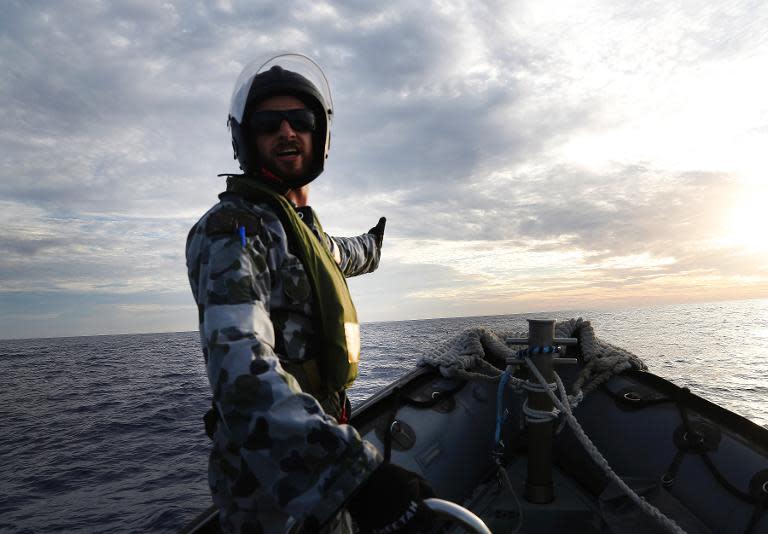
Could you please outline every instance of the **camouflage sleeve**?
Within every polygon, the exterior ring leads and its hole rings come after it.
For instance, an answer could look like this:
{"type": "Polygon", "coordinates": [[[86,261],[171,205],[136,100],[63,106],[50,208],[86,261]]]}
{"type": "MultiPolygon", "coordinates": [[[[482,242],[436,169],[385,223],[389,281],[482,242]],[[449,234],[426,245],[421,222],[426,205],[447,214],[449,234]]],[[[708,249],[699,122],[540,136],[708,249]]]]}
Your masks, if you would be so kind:
{"type": "Polygon", "coordinates": [[[279,256],[270,245],[270,235],[256,223],[249,226],[244,247],[240,237],[232,233],[211,235],[204,218],[191,232],[187,245],[187,259],[190,281],[199,309],[201,341],[214,401],[221,418],[215,437],[215,449],[221,451],[217,458],[215,491],[228,493],[234,508],[255,510],[266,532],[285,526],[266,518],[268,509],[273,517],[325,522],[340,508],[356,488],[382,460],[375,448],[362,440],[352,426],[340,425],[323,411],[314,397],[302,392],[296,380],[282,368],[274,351],[274,328],[270,318],[270,280],[280,272],[279,256]]]}
{"type": "Polygon", "coordinates": [[[345,277],[350,277],[373,272],[378,266],[380,260],[381,250],[377,244],[375,236],[369,233],[354,237],[348,238],[327,236],[330,243],[330,248],[345,277]]]}

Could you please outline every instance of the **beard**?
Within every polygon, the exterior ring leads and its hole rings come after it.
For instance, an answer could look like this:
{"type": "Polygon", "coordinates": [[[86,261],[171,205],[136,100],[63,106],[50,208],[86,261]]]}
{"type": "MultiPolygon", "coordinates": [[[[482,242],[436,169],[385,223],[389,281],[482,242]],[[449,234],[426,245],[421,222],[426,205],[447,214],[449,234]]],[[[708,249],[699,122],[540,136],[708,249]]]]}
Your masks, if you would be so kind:
{"type": "Polygon", "coordinates": [[[287,142],[278,143],[264,153],[260,153],[260,160],[267,169],[274,174],[279,177],[289,181],[300,180],[306,177],[311,171],[313,160],[311,152],[306,146],[299,142],[295,141],[285,141],[287,142]]]}

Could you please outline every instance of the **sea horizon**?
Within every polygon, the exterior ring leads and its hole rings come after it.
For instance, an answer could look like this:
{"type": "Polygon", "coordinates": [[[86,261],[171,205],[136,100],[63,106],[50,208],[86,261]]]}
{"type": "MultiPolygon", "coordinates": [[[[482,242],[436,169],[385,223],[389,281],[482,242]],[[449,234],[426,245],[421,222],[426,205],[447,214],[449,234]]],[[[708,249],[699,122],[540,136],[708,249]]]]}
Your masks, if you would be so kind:
{"type": "MultiPolygon", "coordinates": [[[[748,298],[689,301],[656,304],[646,303],[628,306],[590,307],[579,309],[569,309],[513,312],[477,315],[454,315],[370,321],[361,321],[360,325],[371,325],[408,322],[455,319],[490,318],[509,316],[555,314],[562,314],[573,313],[582,314],[586,312],[606,313],[655,308],[661,308],[683,306],[694,306],[755,301],[768,301],[768,295],[748,298]]],[[[93,337],[174,334],[183,334],[197,332],[197,328],[188,330],[147,331],[81,334],[44,336],[40,337],[0,337],[0,341],[13,341],[59,339],[84,338],[93,337]]],[[[581,317],[586,320],[590,320],[590,317],[581,317]]]]}

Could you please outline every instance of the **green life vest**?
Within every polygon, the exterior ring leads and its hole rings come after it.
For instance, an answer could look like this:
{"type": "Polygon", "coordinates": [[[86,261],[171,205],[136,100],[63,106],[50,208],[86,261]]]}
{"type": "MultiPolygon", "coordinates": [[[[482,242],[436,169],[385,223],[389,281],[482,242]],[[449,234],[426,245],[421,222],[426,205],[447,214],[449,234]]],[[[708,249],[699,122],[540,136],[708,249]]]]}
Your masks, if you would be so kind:
{"type": "MultiPolygon", "coordinates": [[[[359,325],[355,308],[344,276],[328,249],[315,235],[297,214],[293,206],[286,198],[253,179],[241,176],[230,176],[227,181],[227,191],[237,193],[252,202],[265,202],[272,207],[280,220],[288,238],[289,247],[302,263],[309,279],[315,302],[315,323],[319,339],[320,350],[316,360],[322,384],[314,385],[312,393],[317,397],[326,397],[349,387],[357,377],[360,348],[359,325]]],[[[324,231],[315,216],[315,222],[322,236],[324,231]]],[[[312,375],[313,361],[305,372],[312,375]]]]}

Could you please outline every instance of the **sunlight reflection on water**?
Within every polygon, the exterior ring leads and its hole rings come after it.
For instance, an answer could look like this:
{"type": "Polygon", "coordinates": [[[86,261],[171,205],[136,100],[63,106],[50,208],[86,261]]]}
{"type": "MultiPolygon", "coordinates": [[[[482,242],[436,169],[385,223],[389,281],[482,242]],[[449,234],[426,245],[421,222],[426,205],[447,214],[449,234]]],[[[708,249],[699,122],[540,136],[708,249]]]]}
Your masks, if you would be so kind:
{"type": "MultiPolygon", "coordinates": [[[[211,404],[197,332],[180,333],[0,341],[0,405],[4,421],[0,431],[0,456],[9,468],[0,472],[0,516],[5,524],[21,526],[17,531],[46,531],[91,532],[95,524],[102,531],[127,532],[136,531],[173,532],[211,502],[206,480],[208,445],[200,418],[211,404]]],[[[526,317],[547,315],[561,320],[579,316],[591,320],[599,337],[639,355],[654,372],[759,424],[768,425],[768,360],[765,356],[768,340],[768,300],[668,306],[606,312],[561,312],[362,324],[363,353],[360,377],[349,395],[355,405],[411,369],[420,353],[449,339],[468,327],[483,326],[491,329],[523,332],[527,329],[526,317]]]]}

